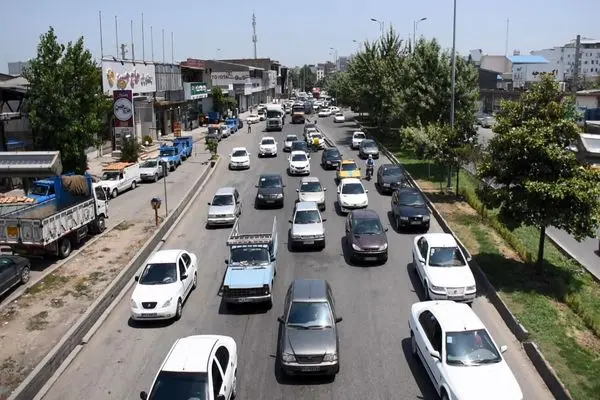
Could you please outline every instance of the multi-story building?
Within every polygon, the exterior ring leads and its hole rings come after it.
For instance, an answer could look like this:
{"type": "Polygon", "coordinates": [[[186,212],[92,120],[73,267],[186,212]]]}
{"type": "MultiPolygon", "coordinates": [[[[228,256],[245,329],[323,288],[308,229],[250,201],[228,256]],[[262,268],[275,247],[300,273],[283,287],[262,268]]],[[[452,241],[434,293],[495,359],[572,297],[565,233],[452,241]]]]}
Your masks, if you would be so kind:
{"type": "MultiPolygon", "coordinates": [[[[256,95],[254,100],[247,98],[243,100],[240,86],[236,96],[241,109],[246,109],[243,105],[245,101],[246,104],[257,104],[255,102],[259,96],[261,98],[260,102],[271,102],[271,100],[275,98],[278,91],[278,84],[281,79],[281,65],[278,61],[272,60],[269,58],[259,58],[255,59],[235,59],[217,60],[221,62],[230,63],[247,66],[254,70],[264,72],[255,72],[260,75],[262,80],[260,94],[256,95]],[[253,103],[247,103],[249,99],[253,103]]],[[[243,96],[248,96],[245,91],[243,96]]]]}
{"type": "MultiPolygon", "coordinates": [[[[575,61],[576,44],[574,40],[564,45],[530,52],[531,54],[542,56],[548,60],[552,70],[557,70],[557,79],[564,81],[570,80],[573,76],[575,61]]],[[[592,79],[597,78],[600,74],[600,40],[588,39],[585,38],[580,40],[580,68],[579,75],[581,79],[592,79]]]]}
{"type": "Polygon", "coordinates": [[[20,61],[16,62],[9,62],[8,65],[8,74],[10,75],[17,76],[22,74],[24,70],[24,69],[28,68],[29,62],[25,62],[20,61]]]}
{"type": "Polygon", "coordinates": [[[315,66],[315,70],[316,78],[317,82],[321,80],[325,77],[325,64],[320,63],[315,66]]]}
{"type": "Polygon", "coordinates": [[[338,57],[338,64],[339,70],[340,72],[344,72],[347,71],[348,67],[348,64],[350,60],[350,57],[343,56],[339,56],[341,57],[338,57]]]}

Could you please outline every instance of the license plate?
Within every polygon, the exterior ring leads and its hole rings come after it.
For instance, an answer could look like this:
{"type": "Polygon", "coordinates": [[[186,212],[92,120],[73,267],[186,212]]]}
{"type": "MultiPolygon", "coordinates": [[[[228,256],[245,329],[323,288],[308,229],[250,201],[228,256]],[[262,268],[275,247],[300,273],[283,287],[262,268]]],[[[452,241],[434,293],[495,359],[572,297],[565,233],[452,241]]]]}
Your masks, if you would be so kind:
{"type": "Polygon", "coordinates": [[[377,257],[365,257],[365,261],[377,261],[377,257]]]}
{"type": "Polygon", "coordinates": [[[421,223],[421,221],[411,221],[411,224],[414,225],[420,225],[421,223]]]}
{"type": "Polygon", "coordinates": [[[238,297],[237,302],[241,303],[245,303],[250,302],[250,299],[246,298],[239,298],[238,297]]]}
{"type": "Polygon", "coordinates": [[[312,245],[316,242],[312,241],[304,241],[304,244],[308,245],[312,245]]]}
{"type": "Polygon", "coordinates": [[[315,372],[320,370],[320,368],[318,367],[305,367],[301,368],[301,371],[306,372],[315,372]]]}
{"type": "Polygon", "coordinates": [[[141,316],[144,318],[148,318],[155,317],[159,314],[155,313],[146,313],[141,316]]]}
{"type": "Polygon", "coordinates": [[[7,227],[7,235],[10,237],[18,237],[19,233],[19,228],[17,227],[16,227],[11,226],[7,227]]]}
{"type": "Polygon", "coordinates": [[[461,296],[462,294],[463,293],[459,290],[450,290],[450,295],[457,296],[461,296]]]}
{"type": "Polygon", "coordinates": [[[386,187],[390,187],[390,184],[388,183],[384,183],[383,186],[386,187]]]}
{"type": "Polygon", "coordinates": [[[265,202],[270,203],[274,203],[274,200],[268,200],[265,202]]]}

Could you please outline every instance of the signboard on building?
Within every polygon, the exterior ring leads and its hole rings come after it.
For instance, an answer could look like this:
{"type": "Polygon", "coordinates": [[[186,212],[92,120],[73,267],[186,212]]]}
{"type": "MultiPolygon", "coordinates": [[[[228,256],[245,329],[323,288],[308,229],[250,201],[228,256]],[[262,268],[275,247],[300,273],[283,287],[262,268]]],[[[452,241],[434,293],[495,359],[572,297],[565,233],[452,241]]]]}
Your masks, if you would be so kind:
{"type": "Polygon", "coordinates": [[[208,97],[208,91],[206,83],[202,82],[184,82],[183,87],[184,85],[185,100],[194,100],[203,99],[208,97]]]}
{"type": "Polygon", "coordinates": [[[267,71],[267,89],[274,89],[277,83],[277,72],[272,70],[268,70],[270,71],[267,71]]]}
{"type": "Polygon", "coordinates": [[[239,72],[211,72],[211,79],[214,86],[222,86],[237,83],[244,83],[250,79],[250,71],[241,71],[239,72]]]}
{"type": "Polygon", "coordinates": [[[104,92],[110,94],[115,91],[124,90],[129,90],[135,93],[151,93],[156,92],[156,82],[155,67],[153,64],[133,63],[125,61],[121,62],[102,60],[102,80],[104,92]]]}
{"type": "Polygon", "coordinates": [[[114,136],[116,150],[120,150],[123,138],[130,137],[135,137],[134,130],[134,116],[133,93],[131,90],[114,90],[113,92],[114,136]]]}
{"type": "Polygon", "coordinates": [[[245,94],[246,85],[244,84],[233,84],[233,90],[235,95],[245,95],[246,93],[245,94]]]}

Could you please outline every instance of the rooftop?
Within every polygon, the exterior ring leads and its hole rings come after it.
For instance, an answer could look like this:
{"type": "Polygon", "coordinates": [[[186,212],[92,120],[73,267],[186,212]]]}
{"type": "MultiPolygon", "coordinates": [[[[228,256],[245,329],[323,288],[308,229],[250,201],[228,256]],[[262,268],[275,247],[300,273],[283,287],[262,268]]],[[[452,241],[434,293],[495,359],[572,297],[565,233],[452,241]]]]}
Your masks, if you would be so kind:
{"type": "Polygon", "coordinates": [[[431,233],[423,235],[427,241],[430,247],[456,247],[457,245],[456,241],[452,235],[447,233],[431,233]]]}
{"type": "Polygon", "coordinates": [[[514,64],[546,64],[550,63],[543,57],[538,55],[520,55],[516,56],[508,56],[507,58],[514,64]]]}
{"type": "Polygon", "coordinates": [[[177,249],[169,249],[167,250],[162,250],[158,251],[151,256],[148,262],[150,264],[154,263],[158,264],[163,263],[174,263],[179,255],[183,250],[177,249]]]}
{"type": "Polygon", "coordinates": [[[447,301],[434,301],[414,304],[417,305],[423,305],[427,304],[426,308],[431,310],[445,332],[457,332],[469,330],[485,329],[485,327],[479,318],[471,308],[466,303],[457,303],[453,301],[445,300],[447,301]]]}
{"type": "Polygon", "coordinates": [[[216,345],[220,337],[216,335],[196,335],[178,339],[171,349],[161,369],[164,371],[180,372],[184,371],[187,372],[208,373],[209,358],[215,345],[216,345]]]}

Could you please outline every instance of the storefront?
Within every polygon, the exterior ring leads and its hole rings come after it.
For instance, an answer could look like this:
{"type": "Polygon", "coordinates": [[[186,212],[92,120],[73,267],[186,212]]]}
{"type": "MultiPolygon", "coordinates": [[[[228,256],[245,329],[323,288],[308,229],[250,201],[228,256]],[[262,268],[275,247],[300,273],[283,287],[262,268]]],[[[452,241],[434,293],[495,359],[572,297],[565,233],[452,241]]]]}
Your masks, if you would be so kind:
{"type": "Polygon", "coordinates": [[[174,133],[174,129],[177,124],[183,124],[183,115],[185,114],[186,104],[184,97],[184,92],[180,66],[172,64],[155,64],[156,78],[156,92],[154,100],[155,114],[155,118],[157,131],[153,137],[155,139],[161,136],[167,135],[174,133]]]}
{"type": "Polygon", "coordinates": [[[200,117],[199,116],[211,110],[204,110],[203,103],[208,97],[208,93],[207,84],[204,82],[183,82],[184,92],[184,97],[187,103],[184,115],[185,125],[184,124],[185,130],[189,130],[197,128],[199,125],[200,117]]]}

